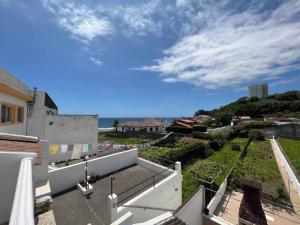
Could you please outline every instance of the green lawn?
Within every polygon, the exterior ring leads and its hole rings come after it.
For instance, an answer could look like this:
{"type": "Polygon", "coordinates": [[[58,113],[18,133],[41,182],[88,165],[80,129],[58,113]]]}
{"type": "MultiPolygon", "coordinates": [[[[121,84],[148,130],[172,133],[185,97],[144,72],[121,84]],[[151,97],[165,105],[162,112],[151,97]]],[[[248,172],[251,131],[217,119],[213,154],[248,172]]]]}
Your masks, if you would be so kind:
{"type": "Polygon", "coordinates": [[[223,181],[226,176],[238,158],[240,151],[232,151],[231,147],[233,143],[240,145],[241,149],[242,149],[248,139],[244,138],[237,138],[232,141],[226,142],[222,149],[213,153],[212,155],[205,159],[201,159],[197,160],[183,168],[182,172],[183,178],[183,200],[189,199],[193,194],[201,182],[198,182],[190,176],[195,176],[208,181],[211,181],[218,173],[221,169],[223,172],[216,178],[213,189],[217,189],[223,181]]]}
{"type": "Polygon", "coordinates": [[[285,153],[288,157],[288,161],[289,160],[297,175],[299,181],[300,179],[300,140],[296,140],[285,138],[279,138],[278,140],[285,153]]]}
{"type": "Polygon", "coordinates": [[[288,195],[279,170],[275,159],[272,151],[270,145],[269,141],[252,141],[248,148],[248,153],[242,161],[238,162],[234,169],[229,182],[231,187],[236,188],[241,188],[241,182],[243,178],[254,180],[262,183],[262,196],[268,199],[279,202],[284,203],[289,203],[288,195]]]}

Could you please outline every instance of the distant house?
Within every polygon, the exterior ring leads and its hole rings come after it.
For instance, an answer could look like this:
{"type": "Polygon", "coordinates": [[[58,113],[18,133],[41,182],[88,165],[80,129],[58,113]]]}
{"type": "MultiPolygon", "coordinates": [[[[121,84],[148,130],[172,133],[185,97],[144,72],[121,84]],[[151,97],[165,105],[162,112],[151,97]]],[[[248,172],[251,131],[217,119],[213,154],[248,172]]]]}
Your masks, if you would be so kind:
{"type": "Polygon", "coordinates": [[[249,122],[253,119],[249,116],[233,116],[232,118],[231,125],[236,125],[249,122]]]}
{"type": "Polygon", "coordinates": [[[146,119],[148,120],[140,121],[128,121],[119,123],[116,130],[124,132],[129,131],[139,131],[143,130],[149,132],[165,132],[165,126],[166,124],[164,120],[162,119],[146,119]]]}
{"type": "Polygon", "coordinates": [[[208,115],[202,114],[204,115],[199,115],[194,118],[196,120],[203,123],[204,122],[206,122],[212,118],[208,115]]]}

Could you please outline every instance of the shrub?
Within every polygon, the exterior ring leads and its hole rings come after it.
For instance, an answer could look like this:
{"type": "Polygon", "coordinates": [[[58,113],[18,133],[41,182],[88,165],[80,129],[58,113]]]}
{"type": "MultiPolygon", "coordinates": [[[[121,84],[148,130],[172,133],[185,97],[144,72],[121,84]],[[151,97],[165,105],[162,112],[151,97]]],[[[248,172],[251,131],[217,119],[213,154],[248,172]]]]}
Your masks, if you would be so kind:
{"type": "Polygon", "coordinates": [[[216,151],[220,150],[223,146],[224,145],[224,141],[221,139],[212,139],[211,141],[210,139],[209,145],[212,149],[216,151]]]}
{"type": "Polygon", "coordinates": [[[251,129],[248,134],[249,138],[252,138],[254,140],[262,141],[264,140],[264,136],[262,132],[260,130],[256,129],[251,129]]]}
{"type": "Polygon", "coordinates": [[[238,136],[244,138],[248,138],[248,130],[242,130],[240,131],[238,136]]]}
{"type": "Polygon", "coordinates": [[[259,121],[255,122],[252,122],[244,125],[244,128],[247,129],[260,129],[269,127],[274,126],[274,123],[272,122],[259,121]]]}
{"type": "Polygon", "coordinates": [[[172,126],[166,127],[166,131],[169,132],[179,133],[186,134],[191,134],[192,132],[192,128],[184,127],[174,125],[170,125],[172,126]]]}
{"type": "Polygon", "coordinates": [[[192,134],[193,137],[196,138],[200,139],[209,140],[211,137],[211,135],[207,133],[205,133],[198,131],[193,131],[192,134]]]}
{"type": "Polygon", "coordinates": [[[193,131],[195,131],[206,132],[207,130],[207,126],[203,125],[194,125],[193,127],[193,131]]]}
{"type": "Polygon", "coordinates": [[[239,145],[237,144],[232,144],[232,150],[235,151],[240,151],[241,150],[239,145]]]}

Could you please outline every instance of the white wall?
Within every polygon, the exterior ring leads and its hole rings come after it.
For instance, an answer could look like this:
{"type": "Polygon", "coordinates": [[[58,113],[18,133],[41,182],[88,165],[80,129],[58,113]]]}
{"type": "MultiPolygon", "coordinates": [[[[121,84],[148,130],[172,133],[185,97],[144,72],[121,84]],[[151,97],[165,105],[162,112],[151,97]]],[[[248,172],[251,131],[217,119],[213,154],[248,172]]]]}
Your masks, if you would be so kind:
{"type": "Polygon", "coordinates": [[[289,176],[296,190],[299,197],[300,197],[300,185],[298,180],[294,173],[289,164],[285,158],[285,157],[281,151],[281,150],[278,144],[277,145],[277,141],[273,138],[274,139],[270,139],[271,144],[274,148],[274,149],[278,154],[281,159],[284,163],[284,165],[285,169],[289,176]]]}
{"type": "Polygon", "coordinates": [[[45,135],[48,142],[54,144],[98,144],[98,115],[48,115],[46,122],[46,131],[45,135]]]}
{"type": "Polygon", "coordinates": [[[0,152],[0,184],[1,188],[0,195],[0,224],[1,224],[9,220],[9,218],[13,202],[15,191],[18,176],[20,165],[20,163],[23,158],[30,157],[36,158],[36,155],[37,154],[33,153],[0,152]]]}
{"type": "Polygon", "coordinates": [[[189,225],[202,225],[202,217],[203,211],[205,204],[205,192],[203,187],[201,187],[186,204],[177,212],[175,216],[182,220],[184,222],[189,225]]]}
{"type": "Polygon", "coordinates": [[[49,165],[48,156],[48,152],[49,146],[47,141],[43,140],[39,140],[41,155],[41,165],[34,165],[33,170],[33,180],[36,186],[43,182],[48,180],[48,163],[49,165]]]}
{"type": "MultiPolygon", "coordinates": [[[[1,133],[5,133],[18,134],[25,135],[26,130],[27,116],[27,103],[26,101],[0,92],[0,103],[3,102],[13,104],[24,107],[24,121],[23,123],[13,124],[3,125],[2,123],[0,126],[0,131],[1,133]]],[[[1,115],[1,111],[0,113],[1,115]]]]}
{"type": "Polygon", "coordinates": [[[227,178],[225,178],[225,180],[223,182],[220,186],[217,193],[215,193],[215,195],[210,202],[207,207],[208,208],[210,213],[213,214],[220,202],[227,188],[227,178]]]}
{"type": "MultiPolygon", "coordinates": [[[[120,169],[137,163],[138,151],[137,149],[127,151],[106,156],[99,158],[93,159],[88,161],[88,172],[95,172],[96,174],[101,176],[115,171],[120,169]]],[[[54,194],[75,186],[76,183],[84,179],[84,172],[85,162],[84,162],[68,166],[61,168],[55,170],[49,171],[49,178],[51,189],[52,194],[54,194]]]]}
{"type": "Polygon", "coordinates": [[[133,213],[133,223],[140,223],[153,218],[160,215],[164,212],[172,210],[176,210],[182,203],[182,176],[178,171],[174,171],[173,173],[153,187],[150,188],[124,204],[125,205],[133,205],[166,209],[167,210],[159,210],[129,207],[121,207],[123,206],[117,207],[118,217],[123,215],[129,211],[133,213]]]}

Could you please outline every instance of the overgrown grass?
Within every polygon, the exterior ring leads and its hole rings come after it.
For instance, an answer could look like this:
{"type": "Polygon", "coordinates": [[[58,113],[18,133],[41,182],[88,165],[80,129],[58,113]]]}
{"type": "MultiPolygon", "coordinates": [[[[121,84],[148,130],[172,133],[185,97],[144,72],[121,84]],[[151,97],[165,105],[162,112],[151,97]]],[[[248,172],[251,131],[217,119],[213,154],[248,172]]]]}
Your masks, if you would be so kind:
{"type": "Polygon", "coordinates": [[[196,160],[183,168],[182,172],[183,178],[183,199],[184,201],[190,198],[196,190],[199,184],[206,184],[198,181],[196,179],[192,178],[192,176],[200,178],[205,180],[209,182],[215,177],[221,169],[222,171],[213,184],[212,188],[217,189],[223,181],[226,176],[238,158],[240,151],[233,151],[231,148],[232,144],[236,144],[240,145],[241,149],[243,148],[248,139],[244,138],[236,138],[232,141],[226,142],[222,149],[215,151],[212,155],[205,159],[196,160]]]}
{"type": "Polygon", "coordinates": [[[296,171],[298,180],[300,180],[300,140],[296,140],[285,138],[279,138],[279,140],[278,140],[285,153],[288,157],[288,161],[289,160],[296,171]]]}
{"type": "Polygon", "coordinates": [[[233,171],[229,180],[230,186],[234,188],[240,188],[243,179],[248,179],[256,181],[262,183],[262,195],[263,197],[274,201],[278,201],[282,203],[289,203],[289,198],[279,170],[270,145],[269,141],[252,141],[248,148],[248,153],[242,161],[238,162],[233,171]]]}

